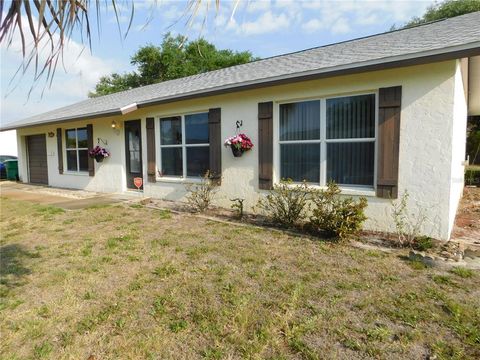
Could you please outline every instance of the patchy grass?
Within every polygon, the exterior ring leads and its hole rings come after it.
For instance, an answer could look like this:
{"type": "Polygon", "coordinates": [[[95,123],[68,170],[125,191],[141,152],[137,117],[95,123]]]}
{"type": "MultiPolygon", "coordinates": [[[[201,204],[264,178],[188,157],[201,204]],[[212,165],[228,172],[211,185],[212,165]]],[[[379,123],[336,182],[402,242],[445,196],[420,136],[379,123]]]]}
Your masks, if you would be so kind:
{"type": "Polygon", "coordinates": [[[451,273],[452,273],[462,278],[469,278],[474,276],[474,272],[473,270],[461,267],[454,267],[453,269],[452,267],[451,273]]]}
{"type": "Polygon", "coordinates": [[[352,248],[346,244],[334,244],[251,227],[238,227],[142,207],[110,206],[106,212],[103,206],[65,212],[54,208],[1,199],[0,244],[0,330],[1,336],[0,358],[66,359],[71,358],[87,359],[92,354],[98,359],[132,358],[191,359],[252,358],[256,359],[397,358],[475,359],[480,357],[480,274],[457,267],[446,273],[396,255],[352,248]]]}

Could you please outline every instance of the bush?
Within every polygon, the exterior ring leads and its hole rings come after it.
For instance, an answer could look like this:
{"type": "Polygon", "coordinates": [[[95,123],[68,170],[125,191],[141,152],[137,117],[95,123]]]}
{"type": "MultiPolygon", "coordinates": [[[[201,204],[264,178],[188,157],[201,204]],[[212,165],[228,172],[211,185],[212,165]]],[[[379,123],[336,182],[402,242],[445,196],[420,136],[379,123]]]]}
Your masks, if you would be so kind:
{"type": "Polygon", "coordinates": [[[306,217],[306,212],[308,208],[308,201],[310,192],[305,182],[300,185],[293,185],[292,179],[283,179],[279,184],[274,185],[273,190],[266,196],[258,201],[257,206],[259,208],[264,212],[266,216],[279,225],[290,227],[298,223],[306,217]]]}
{"type": "Polygon", "coordinates": [[[419,210],[417,214],[410,212],[408,208],[409,204],[409,192],[406,190],[400,199],[396,201],[392,201],[391,207],[392,205],[391,213],[392,219],[395,225],[395,232],[397,239],[397,245],[403,247],[415,247],[416,239],[420,238],[420,233],[427,219],[424,209],[417,203],[416,205],[419,210]]]}
{"type": "Polygon", "coordinates": [[[330,182],[325,190],[316,191],[311,199],[315,205],[307,227],[316,232],[322,232],[329,236],[335,236],[344,239],[354,234],[361,229],[361,225],[366,219],[364,211],[367,205],[367,199],[363,197],[356,201],[350,197],[343,198],[339,196],[340,190],[337,184],[330,182]]]}
{"type": "Polygon", "coordinates": [[[431,237],[425,236],[420,236],[416,238],[415,238],[413,246],[414,250],[425,251],[432,248],[434,245],[431,237]]]}
{"type": "Polygon", "coordinates": [[[231,199],[232,203],[231,207],[235,212],[237,216],[238,219],[242,219],[244,215],[244,203],[245,199],[241,198],[234,198],[236,199],[231,199]]]}
{"type": "Polygon", "coordinates": [[[201,179],[201,183],[197,184],[191,184],[186,186],[186,188],[189,193],[186,197],[187,202],[189,206],[193,211],[198,212],[203,212],[209,208],[213,200],[217,187],[212,178],[212,173],[208,170],[201,179]]]}
{"type": "Polygon", "coordinates": [[[480,186],[480,166],[471,166],[473,167],[468,167],[465,171],[465,185],[476,186],[480,186]]]}

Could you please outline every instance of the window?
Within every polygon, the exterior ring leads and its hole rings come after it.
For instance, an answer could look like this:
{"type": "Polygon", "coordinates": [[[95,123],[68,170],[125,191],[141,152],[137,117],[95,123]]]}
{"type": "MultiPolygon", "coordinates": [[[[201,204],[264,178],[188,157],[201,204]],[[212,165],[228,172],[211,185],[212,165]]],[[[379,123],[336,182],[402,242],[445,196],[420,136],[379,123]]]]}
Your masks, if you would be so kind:
{"type": "Polygon", "coordinates": [[[280,178],[290,178],[296,182],[306,181],[323,185],[332,180],[341,185],[374,187],[375,135],[375,94],[363,95],[324,99],[286,104],[281,104],[279,110],[280,178]]]}
{"type": "Polygon", "coordinates": [[[160,168],[163,176],[188,177],[196,177],[204,175],[209,168],[209,140],[208,113],[198,113],[181,116],[164,117],[160,119],[160,153],[161,164],[160,168]]]}
{"type": "Polygon", "coordinates": [[[67,171],[88,171],[88,151],[87,128],[78,128],[76,129],[69,129],[65,130],[66,147],[66,151],[67,171]]]}

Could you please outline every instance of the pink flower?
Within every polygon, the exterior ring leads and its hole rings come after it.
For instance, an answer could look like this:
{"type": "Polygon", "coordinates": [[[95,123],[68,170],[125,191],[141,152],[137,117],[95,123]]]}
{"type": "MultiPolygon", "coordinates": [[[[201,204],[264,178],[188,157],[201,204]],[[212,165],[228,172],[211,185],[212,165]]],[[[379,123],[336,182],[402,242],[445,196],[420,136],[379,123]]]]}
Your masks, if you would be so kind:
{"type": "Polygon", "coordinates": [[[253,148],[253,144],[248,136],[242,133],[231,137],[229,137],[225,140],[224,145],[227,147],[234,147],[238,149],[242,149],[243,151],[247,151],[253,148]]]}

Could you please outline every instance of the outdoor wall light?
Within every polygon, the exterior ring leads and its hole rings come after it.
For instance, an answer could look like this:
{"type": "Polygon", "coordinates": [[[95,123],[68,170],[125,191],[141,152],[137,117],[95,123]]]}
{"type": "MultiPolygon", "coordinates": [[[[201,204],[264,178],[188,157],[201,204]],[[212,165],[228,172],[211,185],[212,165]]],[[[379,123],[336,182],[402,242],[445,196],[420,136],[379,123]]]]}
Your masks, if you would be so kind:
{"type": "Polygon", "coordinates": [[[112,129],[117,129],[118,127],[118,126],[117,122],[113,120],[111,124],[112,129]]]}

